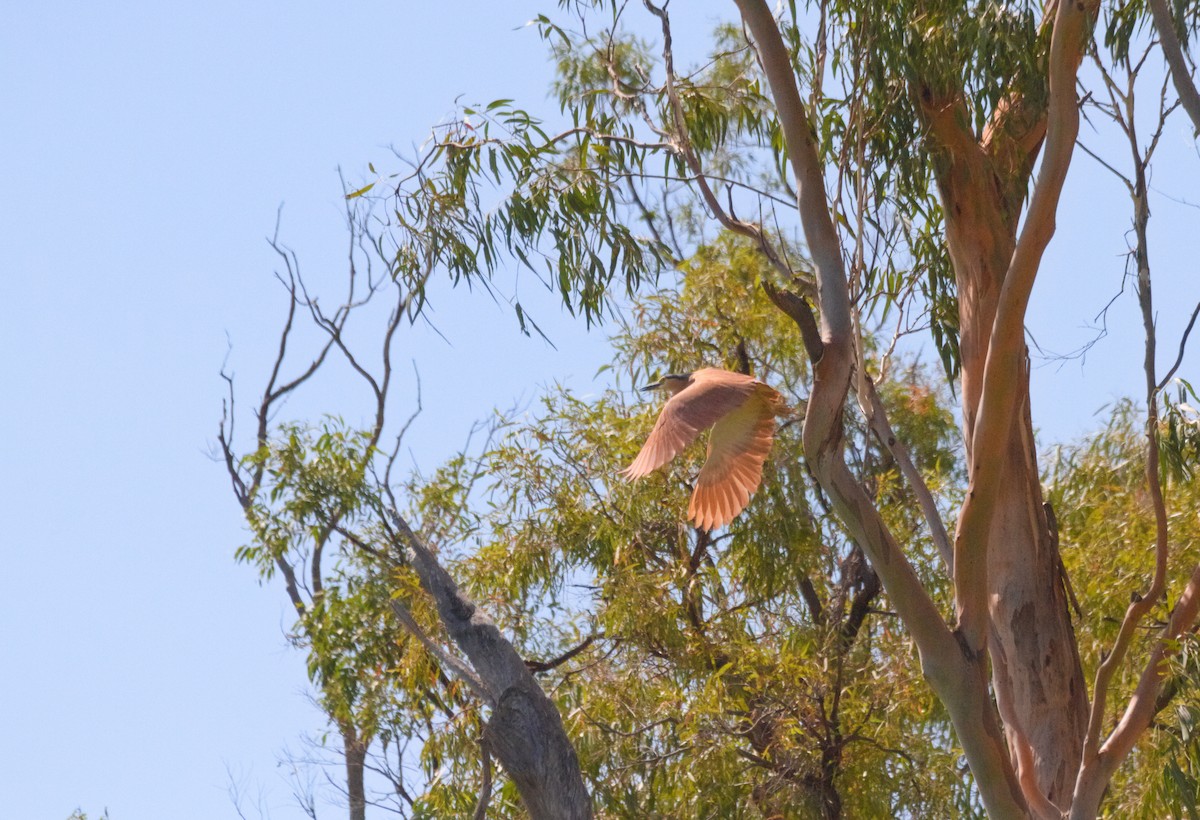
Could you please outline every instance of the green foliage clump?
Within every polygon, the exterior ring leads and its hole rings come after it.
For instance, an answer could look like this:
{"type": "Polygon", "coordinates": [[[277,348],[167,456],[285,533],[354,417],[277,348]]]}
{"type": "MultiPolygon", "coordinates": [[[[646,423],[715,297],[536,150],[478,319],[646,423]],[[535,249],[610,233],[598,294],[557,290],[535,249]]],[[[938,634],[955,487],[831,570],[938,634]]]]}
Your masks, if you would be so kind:
{"type": "MultiPolygon", "coordinates": [[[[1047,473],[1048,497],[1057,515],[1064,564],[1081,611],[1077,635],[1085,672],[1090,678],[1111,647],[1130,599],[1143,593],[1154,570],[1155,519],[1146,483],[1147,446],[1144,413],[1131,401],[1117,402],[1104,429],[1072,446],[1058,448],[1047,473]]],[[[1196,721],[1200,713],[1200,671],[1196,635],[1190,632],[1180,639],[1150,732],[1115,779],[1105,816],[1134,818],[1191,817],[1200,799],[1196,721]],[[1192,807],[1192,814],[1182,814],[1185,807],[1192,807]]],[[[1196,462],[1182,457],[1174,460],[1191,467],[1164,468],[1164,490],[1172,552],[1166,592],[1151,612],[1150,625],[1162,625],[1200,556],[1200,485],[1189,476],[1196,462]]],[[[1125,703],[1137,685],[1141,665],[1128,661],[1114,677],[1109,702],[1125,703]]],[[[1155,432],[1167,453],[1180,423],[1177,406],[1155,432]]],[[[1138,630],[1130,658],[1146,658],[1157,636],[1157,629],[1138,630]]]]}
{"type": "MultiPolygon", "coordinates": [[[[706,365],[748,370],[781,390],[795,409],[781,423],[760,491],[727,531],[711,534],[687,527],[685,513],[698,461],[693,452],[635,485],[619,478],[652,425],[657,406],[631,403],[616,387],[588,400],[560,387],[547,391],[533,411],[502,418],[482,449],[461,454],[427,477],[411,476],[402,489],[407,514],[439,552],[449,571],[539,672],[543,687],[559,705],[599,811],[614,816],[807,816],[835,803],[850,815],[943,814],[974,801],[969,782],[929,774],[956,770],[946,717],[922,680],[903,632],[890,614],[878,581],[806,473],[799,443],[807,369],[796,331],[756,284],[769,274],[762,256],[742,240],[723,235],[680,266],[677,282],[637,298],[613,341],[613,372],[639,378],[664,368],[686,370],[706,365]]],[[[470,814],[486,767],[479,742],[486,710],[442,662],[397,625],[389,610],[400,601],[433,640],[454,650],[388,533],[386,509],[393,490],[380,483],[379,459],[367,436],[329,418],[316,427],[284,423],[248,461],[265,475],[249,514],[253,541],[238,553],[266,578],[282,572],[298,607],[293,640],[308,653],[310,678],[339,733],[351,729],[404,785],[414,817],[470,814]]],[[[952,415],[921,367],[897,368],[879,387],[928,482],[948,491],[962,481],[952,415]]],[[[936,589],[947,582],[890,454],[852,424],[856,468],[936,589]]],[[[514,816],[518,801],[510,782],[501,778],[491,806],[496,816],[514,816]]]]}

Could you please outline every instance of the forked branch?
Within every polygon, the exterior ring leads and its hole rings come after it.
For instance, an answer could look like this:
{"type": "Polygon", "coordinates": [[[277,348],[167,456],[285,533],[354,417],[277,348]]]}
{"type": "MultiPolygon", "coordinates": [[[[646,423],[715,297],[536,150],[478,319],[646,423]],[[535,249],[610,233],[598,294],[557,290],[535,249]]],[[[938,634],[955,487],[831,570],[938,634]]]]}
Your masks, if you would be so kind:
{"type": "Polygon", "coordinates": [[[1026,803],[1010,762],[988,692],[982,661],[965,656],[875,507],[844,462],[842,415],[855,362],[854,328],[846,272],[824,182],[824,174],[788,52],[774,18],[764,0],[737,0],[742,18],[753,39],[776,106],[796,184],[801,223],[816,272],[822,354],[813,364],[814,380],[805,418],[804,449],[810,468],[832,500],[844,525],[870,558],[894,605],[916,642],[927,677],[947,707],[977,781],[985,805],[993,817],[1025,817],[1026,803]]]}
{"type": "MultiPolygon", "coordinates": [[[[1134,245],[1131,255],[1136,265],[1136,289],[1145,333],[1144,372],[1146,410],[1145,433],[1145,482],[1155,519],[1154,570],[1148,589],[1130,602],[1110,652],[1097,669],[1083,757],[1073,796],[1072,818],[1094,817],[1108,782],[1148,727],[1158,709],[1168,658],[1177,651],[1176,641],[1183,631],[1195,624],[1200,567],[1196,568],[1153,648],[1135,690],[1118,724],[1101,746],[1101,734],[1107,711],[1107,698],[1112,679],[1124,663],[1140,624],[1165,595],[1170,551],[1168,516],[1159,463],[1159,396],[1167,380],[1159,380],[1156,373],[1157,344],[1148,245],[1149,215],[1147,169],[1171,106],[1166,105],[1164,84],[1157,129],[1143,152],[1138,140],[1133,109],[1133,90],[1137,69],[1130,69],[1127,91],[1121,94],[1105,71],[1104,78],[1112,100],[1111,114],[1126,135],[1133,158],[1133,178],[1125,178],[1134,206],[1134,245]]],[[[1180,357],[1196,316],[1195,312],[1180,341],[1180,357]]]]}
{"type": "Polygon", "coordinates": [[[1057,208],[1079,128],[1076,76],[1098,1],[1058,3],[1049,56],[1049,95],[1045,152],[1021,231],[1002,286],[990,336],[979,405],[970,450],[970,482],[955,541],[954,575],[959,629],[972,652],[982,653],[986,646],[989,619],[987,553],[990,532],[1004,460],[988,456],[993,450],[986,445],[1004,440],[1016,414],[1024,361],[1024,319],[1031,291],[1046,247],[1054,233],[1057,208]]]}

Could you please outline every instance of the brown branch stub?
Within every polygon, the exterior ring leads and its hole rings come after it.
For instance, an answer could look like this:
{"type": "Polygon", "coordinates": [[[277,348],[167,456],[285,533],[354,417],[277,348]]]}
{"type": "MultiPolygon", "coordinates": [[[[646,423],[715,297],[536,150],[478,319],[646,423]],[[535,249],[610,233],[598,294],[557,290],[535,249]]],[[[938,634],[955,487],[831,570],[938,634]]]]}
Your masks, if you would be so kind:
{"type": "Polygon", "coordinates": [[[806,299],[787,290],[781,290],[769,282],[763,280],[762,287],[767,296],[777,307],[797,324],[810,359],[814,363],[819,362],[825,349],[812,307],[806,299]]]}
{"type": "Polygon", "coordinates": [[[871,610],[872,605],[883,590],[878,575],[865,561],[861,553],[856,550],[851,555],[851,560],[857,560],[861,565],[854,574],[857,580],[858,588],[851,601],[850,609],[840,627],[840,634],[843,646],[847,648],[852,645],[871,610]]]}

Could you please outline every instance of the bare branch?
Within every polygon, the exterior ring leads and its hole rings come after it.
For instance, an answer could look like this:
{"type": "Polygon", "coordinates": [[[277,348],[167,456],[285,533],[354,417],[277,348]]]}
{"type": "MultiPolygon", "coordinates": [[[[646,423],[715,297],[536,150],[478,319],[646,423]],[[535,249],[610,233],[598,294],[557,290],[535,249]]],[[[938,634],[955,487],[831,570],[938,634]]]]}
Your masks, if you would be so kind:
{"type": "Polygon", "coordinates": [[[416,383],[415,402],[415,408],[396,435],[392,449],[388,454],[382,479],[380,484],[392,507],[397,507],[396,500],[391,485],[391,476],[402,443],[411,426],[423,410],[422,395],[422,386],[419,370],[414,359],[412,363],[416,383]]]}
{"type": "Polygon", "coordinates": [[[549,671],[559,666],[575,657],[592,645],[599,636],[594,633],[585,638],[582,642],[554,658],[544,661],[525,660],[526,666],[534,673],[539,673],[549,671]]]}
{"type": "Polygon", "coordinates": [[[473,816],[473,820],[486,820],[488,807],[490,803],[492,790],[492,763],[490,751],[486,739],[480,739],[480,744],[482,772],[479,795],[473,816]]]}
{"type": "Polygon", "coordinates": [[[903,443],[896,435],[889,422],[881,399],[872,379],[868,376],[864,377],[866,396],[860,398],[863,412],[872,430],[881,444],[891,453],[917,499],[932,539],[948,570],[952,573],[954,565],[953,550],[949,536],[933,496],[903,443]]]}
{"type": "Polygon", "coordinates": [[[1136,264],[1136,288],[1145,337],[1145,349],[1143,366],[1147,406],[1146,435],[1146,480],[1156,518],[1155,567],[1151,584],[1145,594],[1137,596],[1127,609],[1113,647],[1097,669],[1093,690],[1093,700],[1084,747],[1084,769],[1096,757],[1106,711],[1108,690],[1112,678],[1123,662],[1133,637],[1141,621],[1162,595],[1165,585],[1168,553],[1167,522],[1158,469],[1158,391],[1156,374],[1156,340],[1150,279],[1148,240],[1149,211],[1146,171],[1153,145],[1143,154],[1139,144],[1134,115],[1134,88],[1137,69],[1129,68],[1126,88],[1123,92],[1107,72],[1101,71],[1112,102],[1109,112],[1125,134],[1132,159],[1133,177],[1129,181],[1134,213],[1134,243],[1132,254],[1136,264]]]}
{"type": "Polygon", "coordinates": [[[681,156],[692,174],[702,199],[710,212],[718,222],[728,230],[751,239],[772,265],[792,284],[808,295],[813,295],[813,283],[805,277],[800,275],[784,260],[758,224],[747,222],[736,218],[726,211],[712,189],[707,176],[690,140],[684,110],[677,91],[672,48],[672,38],[669,20],[665,7],[657,7],[648,0],[642,0],[647,8],[660,19],[663,41],[663,56],[666,75],[666,91],[675,129],[674,146],[676,153],[681,156]]]}
{"type": "MultiPolygon", "coordinates": [[[[1131,253],[1136,262],[1136,289],[1146,338],[1143,364],[1146,406],[1145,435],[1145,480],[1155,519],[1154,570],[1149,587],[1143,595],[1135,595],[1124,616],[1112,648],[1097,670],[1081,768],[1076,782],[1074,804],[1079,804],[1081,815],[1095,809],[1111,776],[1127,755],[1152,718],[1164,675],[1163,660],[1174,651],[1168,644],[1194,620],[1194,587],[1190,583],[1163,632],[1120,723],[1100,748],[1100,734],[1106,714],[1107,698],[1112,678],[1123,663],[1140,623],[1165,594],[1170,542],[1167,513],[1159,467],[1159,430],[1158,397],[1161,387],[1156,375],[1156,330],[1152,297],[1148,239],[1149,208],[1146,170],[1168,109],[1160,103],[1159,129],[1144,152],[1140,149],[1135,123],[1133,90],[1137,68],[1129,69],[1127,91],[1123,94],[1113,93],[1113,115],[1125,133],[1133,160],[1132,192],[1135,243],[1131,253]]],[[[1115,86],[1105,73],[1106,82],[1111,94],[1115,86]]]]}
{"type": "Polygon", "coordinates": [[[276,556],[274,560],[275,565],[285,579],[285,587],[289,598],[299,617],[303,617],[307,612],[307,605],[300,591],[295,570],[287,560],[281,556],[276,556]]]}
{"type": "Polygon", "coordinates": [[[1180,340],[1178,353],[1175,362],[1164,377],[1156,386],[1156,391],[1161,391],[1170,381],[1181,366],[1188,338],[1196,322],[1198,316],[1200,316],[1200,303],[1198,303],[1192,314],[1180,340]]]}

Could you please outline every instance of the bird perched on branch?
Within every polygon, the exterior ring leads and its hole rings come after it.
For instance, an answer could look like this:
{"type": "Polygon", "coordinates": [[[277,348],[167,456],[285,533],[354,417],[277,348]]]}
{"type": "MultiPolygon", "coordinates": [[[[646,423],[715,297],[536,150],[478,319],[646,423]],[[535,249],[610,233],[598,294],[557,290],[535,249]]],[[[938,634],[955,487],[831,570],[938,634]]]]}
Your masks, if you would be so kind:
{"type": "Polygon", "coordinates": [[[641,390],[661,389],[670,393],[653,429],[636,458],[622,473],[629,481],[643,477],[670,461],[708,428],[712,427],[706,462],[698,477],[688,511],[688,518],[699,528],[709,530],[726,525],[743,510],[761,482],[763,464],[771,448],[775,427],[775,417],[789,411],[778,391],[749,376],[717,368],[705,368],[686,374],[670,374],[641,390]]]}

